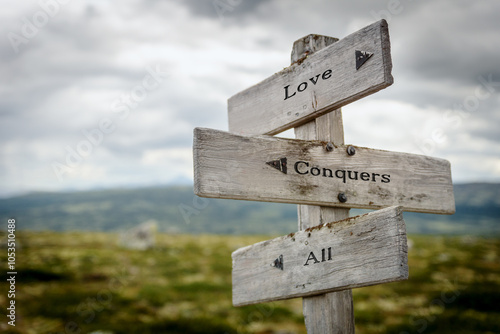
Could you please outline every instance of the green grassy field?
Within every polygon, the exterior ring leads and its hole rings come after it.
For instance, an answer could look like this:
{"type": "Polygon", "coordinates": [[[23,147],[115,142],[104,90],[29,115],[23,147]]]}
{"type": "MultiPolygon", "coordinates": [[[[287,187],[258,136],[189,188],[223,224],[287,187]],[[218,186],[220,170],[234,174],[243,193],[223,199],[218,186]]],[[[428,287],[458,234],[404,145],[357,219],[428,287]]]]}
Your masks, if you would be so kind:
{"type": "MultiPolygon", "coordinates": [[[[173,235],[159,234],[154,248],[146,251],[128,250],[118,246],[118,235],[105,233],[17,232],[18,248],[16,254],[16,327],[7,325],[7,249],[0,249],[1,279],[0,307],[2,316],[0,332],[13,333],[237,333],[305,333],[300,299],[236,308],[231,305],[231,252],[237,248],[270,238],[257,236],[173,235]]],[[[353,290],[357,333],[500,333],[500,240],[471,237],[450,237],[410,236],[412,246],[409,252],[410,280],[353,290]]]]}

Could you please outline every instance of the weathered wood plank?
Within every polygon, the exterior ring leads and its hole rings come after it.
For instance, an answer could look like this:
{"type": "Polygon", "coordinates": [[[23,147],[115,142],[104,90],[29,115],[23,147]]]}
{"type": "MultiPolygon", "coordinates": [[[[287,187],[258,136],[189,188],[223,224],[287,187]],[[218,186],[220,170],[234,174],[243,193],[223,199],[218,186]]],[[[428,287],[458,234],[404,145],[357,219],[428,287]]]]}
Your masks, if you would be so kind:
{"type": "Polygon", "coordinates": [[[247,137],[216,130],[196,128],[194,132],[194,160],[195,192],[198,196],[207,197],[317,205],[350,208],[376,209],[399,204],[407,211],[447,214],[452,214],[455,210],[450,165],[447,160],[418,155],[377,150],[353,146],[356,154],[349,156],[346,152],[347,146],[336,146],[329,152],[327,142],[288,139],[263,136],[247,137]],[[339,193],[345,194],[345,202],[340,201],[339,193]]]}
{"type": "Polygon", "coordinates": [[[401,207],[391,207],[341,221],[325,224],[239,249],[232,254],[233,264],[232,278],[233,282],[233,305],[238,306],[289,298],[308,296],[406,279],[408,276],[406,230],[401,207]]]}
{"type": "Polygon", "coordinates": [[[328,333],[343,334],[355,333],[355,323],[354,323],[352,290],[349,289],[310,297],[303,298],[303,311],[307,333],[312,334],[319,333],[324,334],[328,333]]]}
{"type": "Polygon", "coordinates": [[[393,83],[388,26],[386,20],[381,20],[358,31],[310,55],[303,60],[299,61],[259,83],[229,98],[228,103],[229,132],[248,135],[263,134],[275,134],[307,122],[321,115],[387,87],[393,83]],[[358,70],[356,64],[356,50],[372,54],[358,70]]]}

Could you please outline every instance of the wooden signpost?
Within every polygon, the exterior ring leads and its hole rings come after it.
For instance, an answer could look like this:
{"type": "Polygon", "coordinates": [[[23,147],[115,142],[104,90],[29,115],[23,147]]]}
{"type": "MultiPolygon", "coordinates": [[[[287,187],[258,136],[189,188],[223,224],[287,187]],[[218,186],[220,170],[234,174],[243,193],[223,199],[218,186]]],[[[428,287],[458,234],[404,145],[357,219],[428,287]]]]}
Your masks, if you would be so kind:
{"type": "Polygon", "coordinates": [[[377,209],[393,205],[401,205],[407,211],[448,214],[453,213],[455,209],[449,161],[418,155],[385,151],[352,146],[335,146],[330,142],[287,139],[265,136],[242,136],[216,130],[196,128],[194,132],[195,180],[195,192],[197,196],[220,198],[343,207],[352,208],[377,209]]]}
{"type": "Polygon", "coordinates": [[[299,232],[239,249],[233,253],[233,302],[235,306],[303,296],[303,312],[308,333],[354,333],[354,320],[351,288],[402,280],[408,277],[406,234],[402,211],[452,214],[455,210],[450,165],[446,160],[417,155],[376,150],[344,144],[341,106],[378,91],[392,84],[390,46],[387,21],[381,20],[339,41],[332,37],[309,35],[295,42],[292,53],[292,65],[258,84],[230,98],[228,102],[229,133],[210,129],[194,129],[194,158],[195,194],[206,197],[293,203],[298,204],[299,232]],[[296,140],[277,138],[270,136],[295,126],[296,140]],[[349,218],[349,208],[380,209],[361,216],[349,218]]]}

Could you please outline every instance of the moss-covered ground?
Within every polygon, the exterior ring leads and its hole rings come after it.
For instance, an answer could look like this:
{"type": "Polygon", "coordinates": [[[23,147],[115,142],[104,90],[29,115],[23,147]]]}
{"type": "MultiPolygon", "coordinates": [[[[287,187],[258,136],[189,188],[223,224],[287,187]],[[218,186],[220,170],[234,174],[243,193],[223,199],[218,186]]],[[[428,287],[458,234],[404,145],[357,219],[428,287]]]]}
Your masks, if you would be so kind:
{"type": "MultiPolygon", "coordinates": [[[[255,236],[177,235],[158,234],[155,247],[145,251],[126,249],[118,245],[118,235],[109,233],[71,232],[18,232],[16,256],[16,327],[7,325],[7,249],[0,249],[0,317],[0,333],[92,333],[96,334],[149,333],[305,333],[301,299],[297,299],[237,308],[231,305],[231,252],[238,248],[271,238],[255,236]]],[[[353,290],[356,327],[356,333],[500,333],[500,240],[472,237],[410,236],[409,264],[410,280],[353,290]]]]}

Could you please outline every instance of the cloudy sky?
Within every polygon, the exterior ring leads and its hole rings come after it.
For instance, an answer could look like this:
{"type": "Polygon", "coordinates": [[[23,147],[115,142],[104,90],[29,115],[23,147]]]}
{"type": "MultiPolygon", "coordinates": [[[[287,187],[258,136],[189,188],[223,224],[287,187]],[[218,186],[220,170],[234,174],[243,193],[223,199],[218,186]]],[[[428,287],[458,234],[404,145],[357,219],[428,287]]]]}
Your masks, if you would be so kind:
{"type": "Polygon", "coordinates": [[[0,0],[2,4],[0,50],[1,63],[0,82],[0,196],[4,197],[31,191],[51,191],[172,184],[192,182],[192,131],[195,126],[227,130],[227,98],[289,65],[291,46],[296,39],[311,33],[342,38],[382,18],[388,21],[391,38],[394,84],[386,89],[343,108],[346,143],[362,146],[441,157],[451,161],[454,182],[500,182],[500,2],[494,0],[474,1],[377,0],[373,1],[196,0],[176,1],[142,0],[68,0],[12,1],[0,0]]]}

